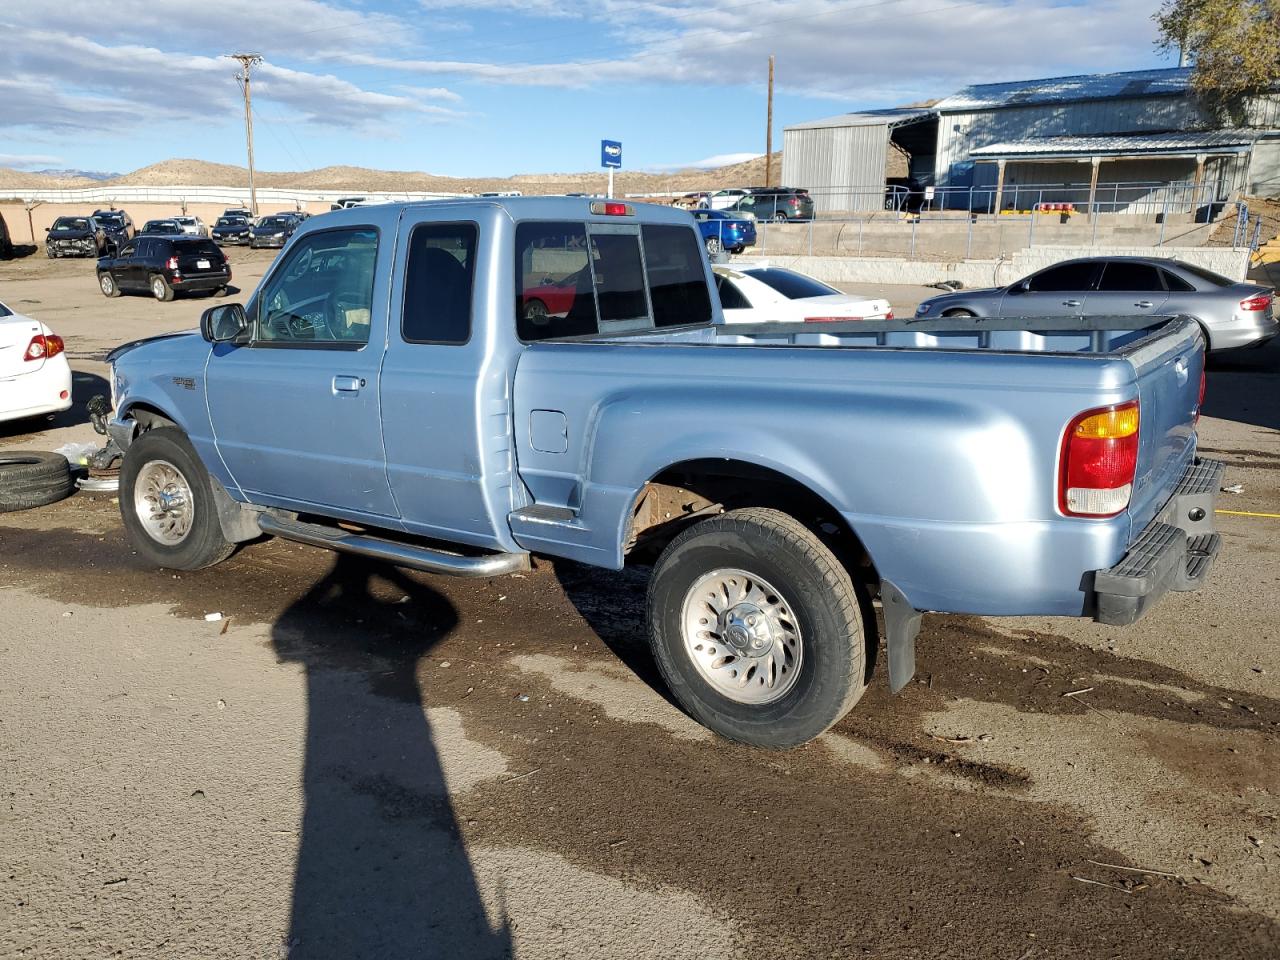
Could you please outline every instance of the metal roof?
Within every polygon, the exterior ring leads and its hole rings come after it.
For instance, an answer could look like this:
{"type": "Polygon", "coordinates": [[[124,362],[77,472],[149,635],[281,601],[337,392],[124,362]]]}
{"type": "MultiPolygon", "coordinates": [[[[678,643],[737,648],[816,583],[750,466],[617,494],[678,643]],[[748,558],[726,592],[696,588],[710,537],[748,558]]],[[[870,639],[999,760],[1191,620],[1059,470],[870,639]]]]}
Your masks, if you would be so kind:
{"type": "Polygon", "coordinates": [[[1186,154],[1230,150],[1250,146],[1263,135],[1258,130],[1224,129],[1215,131],[1095,136],[1057,136],[1021,139],[976,147],[968,151],[972,159],[995,159],[1003,157],[1082,157],[1102,155],[1157,154],[1186,154]]]}
{"type": "Polygon", "coordinates": [[[967,87],[937,103],[935,109],[940,112],[967,111],[1038,104],[1064,103],[1114,98],[1131,98],[1174,95],[1186,95],[1190,90],[1191,68],[1167,68],[1150,70],[1097,74],[975,85],[967,87]]]}
{"type": "Polygon", "coordinates": [[[934,116],[937,112],[931,108],[889,108],[843,114],[838,116],[785,126],[784,130],[814,129],[882,125],[892,128],[934,116]]]}

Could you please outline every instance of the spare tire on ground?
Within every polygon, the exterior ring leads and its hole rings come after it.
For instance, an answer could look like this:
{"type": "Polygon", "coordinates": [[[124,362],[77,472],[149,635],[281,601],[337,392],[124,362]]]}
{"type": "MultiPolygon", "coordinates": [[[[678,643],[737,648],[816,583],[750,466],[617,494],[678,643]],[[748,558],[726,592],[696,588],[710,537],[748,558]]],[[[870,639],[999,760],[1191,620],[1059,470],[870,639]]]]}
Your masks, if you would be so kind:
{"type": "Polygon", "coordinates": [[[64,456],[51,452],[15,450],[11,451],[0,449],[0,512],[7,512],[47,505],[68,497],[75,489],[68,462],[64,456]]]}

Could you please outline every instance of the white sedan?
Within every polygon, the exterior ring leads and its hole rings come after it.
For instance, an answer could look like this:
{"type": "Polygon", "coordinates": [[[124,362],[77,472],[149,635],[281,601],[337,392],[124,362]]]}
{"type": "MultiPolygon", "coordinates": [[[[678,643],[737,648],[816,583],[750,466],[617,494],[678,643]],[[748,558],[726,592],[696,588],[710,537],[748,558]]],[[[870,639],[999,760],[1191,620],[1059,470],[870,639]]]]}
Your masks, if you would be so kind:
{"type": "Polygon", "coordinates": [[[712,265],[726,323],[767,322],[824,322],[893,319],[893,313],[888,300],[843,293],[833,287],[798,272],[764,263],[750,266],[712,265]]]}
{"type": "Polygon", "coordinates": [[[0,421],[14,420],[65,411],[72,405],[72,378],[63,341],[41,322],[17,313],[0,302],[0,421]]]}

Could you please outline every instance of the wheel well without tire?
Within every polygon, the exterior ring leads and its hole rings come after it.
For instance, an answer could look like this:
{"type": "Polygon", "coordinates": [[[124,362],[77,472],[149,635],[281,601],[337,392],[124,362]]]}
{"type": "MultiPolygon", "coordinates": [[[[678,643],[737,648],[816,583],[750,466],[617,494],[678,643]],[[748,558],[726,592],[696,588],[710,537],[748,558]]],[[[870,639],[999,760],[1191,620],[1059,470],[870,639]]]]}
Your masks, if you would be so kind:
{"type": "Polygon", "coordinates": [[[864,545],[842,515],[822,497],[792,477],[766,467],[740,461],[709,459],[683,462],[664,469],[643,486],[634,503],[624,553],[640,561],[655,557],[675,536],[697,519],[744,507],[765,507],[780,510],[804,524],[836,554],[854,579],[871,584],[879,583],[879,576],[864,545]]]}
{"type": "Polygon", "coordinates": [[[179,427],[179,424],[159,409],[144,403],[135,403],[125,412],[121,413],[122,418],[133,419],[138,425],[139,433],[161,427],[179,427]]]}

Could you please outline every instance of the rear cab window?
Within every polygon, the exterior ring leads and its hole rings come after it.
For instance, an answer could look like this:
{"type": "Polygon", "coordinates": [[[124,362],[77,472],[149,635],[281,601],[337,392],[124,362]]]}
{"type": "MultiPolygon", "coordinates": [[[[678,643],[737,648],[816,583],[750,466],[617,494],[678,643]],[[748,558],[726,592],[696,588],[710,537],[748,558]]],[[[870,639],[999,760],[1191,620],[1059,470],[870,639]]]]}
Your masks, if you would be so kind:
{"type": "Polygon", "coordinates": [[[474,222],[457,223],[421,223],[413,228],[409,239],[401,322],[401,337],[406,343],[462,345],[470,341],[472,324],[472,301],[478,228],[474,222]]]}
{"type": "Polygon", "coordinates": [[[600,223],[525,221],[516,226],[516,323],[519,339],[529,341],[708,323],[711,319],[711,304],[704,271],[698,234],[691,227],[669,224],[600,223]]]}

